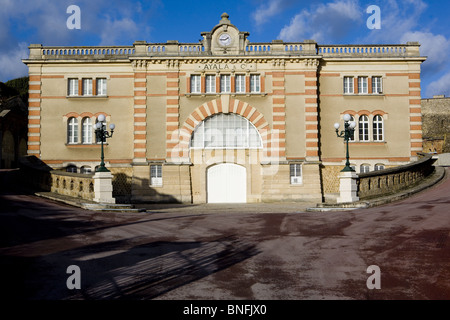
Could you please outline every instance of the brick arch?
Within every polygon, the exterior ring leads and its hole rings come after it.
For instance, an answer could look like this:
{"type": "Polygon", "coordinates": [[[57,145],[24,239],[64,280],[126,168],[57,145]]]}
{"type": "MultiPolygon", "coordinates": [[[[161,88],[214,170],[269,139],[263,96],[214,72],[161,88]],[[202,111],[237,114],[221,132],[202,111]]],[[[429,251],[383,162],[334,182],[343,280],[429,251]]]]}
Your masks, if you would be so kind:
{"type": "Polygon", "coordinates": [[[258,110],[247,103],[233,98],[222,96],[222,97],[205,103],[195,109],[181,126],[177,133],[172,133],[170,141],[166,145],[168,157],[180,157],[185,159],[189,157],[189,145],[192,134],[197,126],[199,124],[207,118],[213,115],[221,113],[233,113],[242,116],[252,123],[258,131],[261,137],[263,145],[263,149],[266,150],[270,145],[269,141],[270,137],[269,131],[270,129],[269,124],[264,117],[258,110]],[[177,140],[176,147],[174,144],[174,140],[177,140]]]}

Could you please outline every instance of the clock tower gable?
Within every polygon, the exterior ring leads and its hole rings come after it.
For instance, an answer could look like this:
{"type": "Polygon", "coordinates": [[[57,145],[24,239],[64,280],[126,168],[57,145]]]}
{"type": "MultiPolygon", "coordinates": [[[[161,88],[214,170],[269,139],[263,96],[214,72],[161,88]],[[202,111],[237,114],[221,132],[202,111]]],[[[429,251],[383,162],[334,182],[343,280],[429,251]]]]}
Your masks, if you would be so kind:
{"type": "Polygon", "coordinates": [[[205,50],[211,52],[212,55],[232,55],[244,53],[247,40],[249,33],[239,31],[237,27],[232,24],[229,19],[229,15],[226,13],[222,13],[220,22],[209,32],[204,32],[202,33],[205,50]]]}

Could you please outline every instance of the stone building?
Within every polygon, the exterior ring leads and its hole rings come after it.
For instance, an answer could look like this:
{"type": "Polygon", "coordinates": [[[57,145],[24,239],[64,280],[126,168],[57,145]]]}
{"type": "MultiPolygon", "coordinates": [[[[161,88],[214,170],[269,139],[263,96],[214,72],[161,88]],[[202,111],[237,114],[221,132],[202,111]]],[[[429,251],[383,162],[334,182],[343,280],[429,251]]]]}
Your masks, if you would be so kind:
{"type": "Polygon", "coordinates": [[[245,202],[309,200],[320,201],[324,198],[333,198],[338,192],[338,175],[345,162],[344,140],[337,138],[333,123],[342,121],[343,114],[349,113],[357,124],[356,133],[350,147],[351,161],[358,172],[405,164],[417,158],[417,153],[422,151],[422,132],[420,78],[420,67],[425,58],[420,56],[418,43],[395,45],[321,45],[312,40],[295,43],[278,40],[262,43],[249,42],[249,32],[242,32],[223,14],[219,23],[208,32],[201,33],[203,39],[196,43],[180,43],[174,40],[163,43],[135,42],[132,46],[96,47],[49,47],[31,44],[29,58],[23,61],[29,68],[30,87],[29,96],[28,154],[35,155],[54,168],[92,172],[99,163],[100,148],[94,137],[92,127],[99,114],[105,114],[108,123],[116,123],[114,137],[108,140],[105,150],[106,164],[113,174],[122,176],[130,182],[131,201],[230,202],[245,202]]]}
{"type": "Polygon", "coordinates": [[[450,153],[450,98],[441,95],[439,96],[435,96],[431,99],[422,99],[423,133],[423,148],[424,152],[433,153],[450,153]]]}
{"type": "Polygon", "coordinates": [[[5,169],[16,168],[19,162],[19,158],[27,154],[27,107],[19,96],[5,96],[2,91],[3,83],[0,83],[0,169],[5,169]]]}

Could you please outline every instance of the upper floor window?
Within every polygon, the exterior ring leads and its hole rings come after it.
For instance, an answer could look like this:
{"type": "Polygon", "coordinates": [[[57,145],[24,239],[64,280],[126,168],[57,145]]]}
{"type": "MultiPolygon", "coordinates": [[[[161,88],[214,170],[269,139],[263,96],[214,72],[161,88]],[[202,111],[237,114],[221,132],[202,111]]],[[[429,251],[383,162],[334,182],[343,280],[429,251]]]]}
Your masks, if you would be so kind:
{"type": "Polygon", "coordinates": [[[359,141],[369,141],[369,120],[367,115],[361,115],[359,118],[359,124],[358,122],[359,132],[359,141]]]}
{"type": "Polygon", "coordinates": [[[358,77],[358,93],[363,94],[367,94],[368,92],[368,78],[366,77],[358,77]]]}
{"type": "Polygon", "coordinates": [[[383,127],[383,119],[380,115],[376,115],[373,119],[373,140],[376,141],[382,141],[384,140],[383,127]]]}
{"type": "Polygon", "coordinates": [[[206,93],[216,93],[216,76],[214,75],[206,75],[206,93]]]}
{"type": "Polygon", "coordinates": [[[73,144],[78,143],[78,121],[75,117],[71,117],[68,121],[68,142],[69,144],[73,144]]]}
{"type": "Polygon", "coordinates": [[[382,92],[382,77],[378,76],[374,76],[373,78],[372,76],[372,93],[377,94],[381,94],[382,92]]]}
{"type": "Polygon", "coordinates": [[[82,143],[85,144],[92,144],[93,130],[92,122],[91,118],[87,117],[82,119],[82,143]]]}
{"type": "MultiPolygon", "coordinates": [[[[355,141],[355,137],[354,130],[351,135],[350,133],[349,141],[355,141]]],[[[353,122],[355,121],[353,116],[351,115],[350,114],[350,118],[349,122],[353,122]]]]}
{"type": "Polygon", "coordinates": [[[96,80],[96,95],[103,96],[107,94],[107,83],[105,78],[99,78],[97,79],[96,80]]]}
{"type": "Polygon", "coordinates": [[[261,90],[260,86],[261,84],[260,75],[258,74],[254,74],[250,76],[250,91],[253,93],[259,93],[261,90]]]}
{"type": "Polygon", "coordinates": [[[344,94],[353,94],[354,92],[354,82],[353,77],[347,76],[345,77],[344,78],[344,94]]]}
{"type": "Polygon", "coordinates": [[[221,74],[220,81],[220,91],[224,93],[227,93],[231,92],[231,76],[226,74],[222,75],[221,74]]]}
{"type": "Polygon", "coordinates": [[[200,93],[201,91],[201,76],[199,75],[191,75],[191,86],[190,84],[191,93],[200,93]]]}
{"type": "Polygon", "coordinates": [[[88,95],[92,95],[92,79],[88,78],[86,78],[82,80],[82,92],[84,96],[88,95]]]}
{"type": "Polygon", "coordinates": [[[68,95],[71,96],[78,96],[78,79],[76,78],[70,78],[72,79],[68,79],[68,95]]]}
{"type": "Polygon", "coordinates": [[[384,164],[377,164],[374,166],[374,170],[376,171],[385,169],[385,168],[384,164]]]}
{"type": "Polygon", "coordinates": [[[235,92],[238,93],[245,93],[246,90],[245,85],[245,75],[244,75],[238,74],[240,75],[236,75],[235,80],[235,92]]]}

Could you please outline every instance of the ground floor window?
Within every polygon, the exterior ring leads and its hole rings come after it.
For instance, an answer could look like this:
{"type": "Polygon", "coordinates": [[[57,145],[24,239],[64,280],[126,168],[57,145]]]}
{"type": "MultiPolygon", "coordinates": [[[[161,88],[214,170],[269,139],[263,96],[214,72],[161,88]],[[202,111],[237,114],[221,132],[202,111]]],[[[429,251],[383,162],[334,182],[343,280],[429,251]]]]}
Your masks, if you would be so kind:
{"type": "Polygon", "coordinates": [[[301,164],[290,164],[290,183],[293,184],[300,184],[302,183],[302,179],[301,164]]]}
{"type": "Polygon", "coordinates": [[[150,168],[150,185],[153,186],[162,186],[162,165],[151,165],[150,168]]]}

